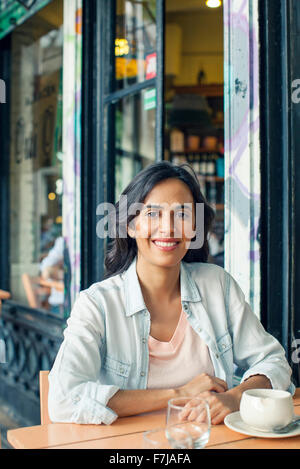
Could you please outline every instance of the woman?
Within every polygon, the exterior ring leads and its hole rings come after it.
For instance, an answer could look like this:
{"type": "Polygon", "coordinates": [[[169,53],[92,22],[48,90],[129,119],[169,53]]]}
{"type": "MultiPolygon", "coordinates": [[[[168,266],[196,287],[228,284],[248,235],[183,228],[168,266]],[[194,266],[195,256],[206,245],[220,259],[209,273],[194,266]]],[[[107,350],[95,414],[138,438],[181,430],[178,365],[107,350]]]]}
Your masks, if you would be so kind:
{"type": "Polygon", "coordinates": [[[209,404],[213,424],[221,423],[228,413],[238,410],[242,391],[251,388],[272,388],[295,390],[290,380],[291,370],[285,358],[284,351],[276,339],[267,333],[245,300],[242,291],[230,275],[220,267],[207,263],[208,251],[207,239],[214,213],[202,196],[197,179],[187,169],[163,162],[151,165],[139,173],[125,190],[116,206],[115,229],[111,248],[106,257],[107,277],[81,293],[73,308],[64,333],[65,337],[49,376],[49,414],[52,421],[97,424],[110,424],[119,416],[127,416],[165,408],[169,399],[178,396],[204,396],[209,404]],[[233,388],[234,364],[246,370],[239,385],[233,388]]]}

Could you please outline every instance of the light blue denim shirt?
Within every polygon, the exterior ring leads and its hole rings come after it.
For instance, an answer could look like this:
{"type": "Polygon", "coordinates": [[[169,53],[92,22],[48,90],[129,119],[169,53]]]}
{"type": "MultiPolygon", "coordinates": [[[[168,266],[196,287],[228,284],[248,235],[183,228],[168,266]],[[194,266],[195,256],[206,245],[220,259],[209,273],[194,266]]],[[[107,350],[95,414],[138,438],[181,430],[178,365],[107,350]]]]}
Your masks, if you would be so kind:
{"type": "MultiPolygon", "coordinates": [[[[144,301],[136,270],[136,258],[126,271],[96,284],[81,292],[74,305],[64,333],[64,338],[49,376],[49,417],[54,422],[70,422],[86,424],[112,423],[118,416],[107,404],[111,397],[120,389],[147,389],[149,357],[148,342],[151,319],[144,301]]],[[[252,312],[241,290],[233,278],[222,268],[212,264],[200,263],[186,263],[182,261],[180,271],[181,302],[190,324],[208,347],[216,376],[226,381],[230,389],[233,385],[234,365],[246,370],[241,381],[254,374],[263,374],[269,378],[274,389],[289,390],[293,395],[295,388],[291,381],[291,370],[285,356],[284,350],[277,340],[265,331],[256,315],[252,312]]]]}

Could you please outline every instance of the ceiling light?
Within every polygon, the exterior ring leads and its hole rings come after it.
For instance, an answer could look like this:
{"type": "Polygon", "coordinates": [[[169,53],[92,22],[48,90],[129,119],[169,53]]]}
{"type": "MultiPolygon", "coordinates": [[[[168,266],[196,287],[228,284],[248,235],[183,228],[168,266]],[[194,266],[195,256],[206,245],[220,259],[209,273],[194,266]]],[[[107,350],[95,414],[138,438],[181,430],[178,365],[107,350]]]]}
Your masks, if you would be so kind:
{"type": "Polygon", "coordinates": [[[129,46],[127,39],[123,38],[116,38],[115,41],[115,56],[120,57],[118,56],[123,56],[129,54],[130,49],[129,46]]]}
{"type": "Polygon", "coordinates": [[[51,201],[55,200],[56,198],[56,194],[52,192],[51,191],[48,195],[48,199],[51,201]]]}
{"type": "Polygon", "coordinates": [[[210,8],[216,8],[220,7],[222,3],[221,4],[221,0],[206,0],[206,6],[210,8]]]}

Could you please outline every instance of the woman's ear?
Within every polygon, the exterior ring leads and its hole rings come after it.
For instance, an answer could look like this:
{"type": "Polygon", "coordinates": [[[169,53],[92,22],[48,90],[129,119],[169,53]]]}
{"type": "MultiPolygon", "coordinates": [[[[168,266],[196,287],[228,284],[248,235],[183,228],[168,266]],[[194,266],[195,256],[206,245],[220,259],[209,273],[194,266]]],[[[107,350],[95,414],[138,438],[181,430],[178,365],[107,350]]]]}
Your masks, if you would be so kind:
{"type": "Polygon", "coordinates": [[[135,238],[135,231],[133,223],[129,223],[129,225],[127,227],[127,231],[128,235],[132,238],[135,238]]]}

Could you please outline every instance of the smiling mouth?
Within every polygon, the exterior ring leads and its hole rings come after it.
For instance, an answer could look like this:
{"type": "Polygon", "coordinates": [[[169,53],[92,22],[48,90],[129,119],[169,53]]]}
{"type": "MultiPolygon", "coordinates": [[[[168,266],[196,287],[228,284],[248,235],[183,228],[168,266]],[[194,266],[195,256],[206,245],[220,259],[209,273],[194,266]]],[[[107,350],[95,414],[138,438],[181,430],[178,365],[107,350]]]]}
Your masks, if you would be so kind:
{"type": "Polygon", "coordinates": [[[154,244],[161,246],[174,246],[178,244],[178,242],[166,242],[158,241],[154,240],[154,242],[153,240],[154,244]]]}
{"type": "Polygon", "coordinates": [[[179,241],[166,241],[154,240],[152,241],[155,246],[161,249],[167,250],[171,250],[176,248],[176,247],[179,243],[179,241]]]}

